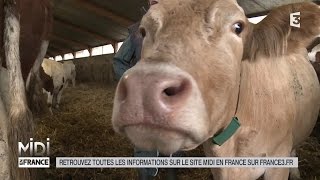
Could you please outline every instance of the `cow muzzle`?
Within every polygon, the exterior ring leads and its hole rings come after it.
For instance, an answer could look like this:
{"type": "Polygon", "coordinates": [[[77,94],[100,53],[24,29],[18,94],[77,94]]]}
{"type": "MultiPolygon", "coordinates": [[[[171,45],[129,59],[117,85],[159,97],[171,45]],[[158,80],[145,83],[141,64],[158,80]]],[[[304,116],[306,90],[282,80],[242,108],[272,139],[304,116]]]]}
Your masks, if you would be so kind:
{"type": "Polygon", "coordinates": [[[140,63],[126,72],[119,82],[116,92],[114,103],[113,115],[112,120],[114,128],[117,132],[124,133],[137,147],[148,150],[152,150],[157,149],[166,154],[172,153],[178,150],[186,150],[194,148],[200,144],[205,140],[207,124],[207,118],[204,103],[199,89],[193,78],[187,73],[176,66],[160,64],[146,64],[140,63]]]}

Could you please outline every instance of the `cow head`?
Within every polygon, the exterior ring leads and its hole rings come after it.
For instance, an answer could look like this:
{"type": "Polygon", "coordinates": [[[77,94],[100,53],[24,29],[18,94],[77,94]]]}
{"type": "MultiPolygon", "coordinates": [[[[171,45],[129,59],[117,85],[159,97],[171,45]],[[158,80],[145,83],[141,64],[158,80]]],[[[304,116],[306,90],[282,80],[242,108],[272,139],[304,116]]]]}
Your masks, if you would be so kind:
{"type": "Polygon", "coordinates": [[[185,150],[194,148],[209,138],[216,132],[227,125],[230,121],[235,111],[239,85],[240,62],[242,58],[244,39],[246,32],[247,20],[242,9],[232,0],[216,1],[208,0],[199,2],[191,0],[178,0],[172,1],[166,0],[152,6],[142,21],[140,29],[144,39],[141,61],[134,67],[125,73],[118,86],[116,94],[113,115],[113,124],[116,131],[127,135],[136,146],[149,150],[157,149],[165,153],[171,153],[180,149],[185,150]]]}
{"type": "Polygon", "coordinates": [[[234,115],[236,109],[239,90],[241,63],[243,56],[248,56],[243,47],[256,43],[255,38],[249,38],[253,33],[253,29],[248,22],[243,10],[234,0],[162,0],[152,6],[141,22],[140,32],[144,38],[141,60],[137,65],[124,74],[118,85],[115,97],[112,121],[115,130],[126,135],[137,147],[149,150],[157,149],[166,154],[172,153],[178,150],[189,150],[198,146],[228,125],[234,115]]]}

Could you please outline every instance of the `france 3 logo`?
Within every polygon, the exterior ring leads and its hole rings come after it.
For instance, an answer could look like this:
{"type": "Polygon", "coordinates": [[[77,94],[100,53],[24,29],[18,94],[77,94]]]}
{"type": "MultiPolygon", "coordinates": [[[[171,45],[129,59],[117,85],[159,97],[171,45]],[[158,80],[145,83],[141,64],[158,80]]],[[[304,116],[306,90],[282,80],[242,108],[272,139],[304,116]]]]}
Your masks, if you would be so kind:
{"type": "Polygon", "coordinates": [[[50,166],[50,160],[49,156],[50,146],[50,140],[48,137],[46,143],[38,142],[34,142],[33,138],[30,138],[30,142],[25,145],[21,142],[18,142],[18,149],[19,155],[18,162],[19,168],[49,168],[50,166]]]}
{"type": "Polygon", "coordinates": [[[294,12],[296,13],[291,13],[290,16],[290,26],[300,28],[300,26],[301,16],[300,18],[301,13],[299,12],[294,12]]]}

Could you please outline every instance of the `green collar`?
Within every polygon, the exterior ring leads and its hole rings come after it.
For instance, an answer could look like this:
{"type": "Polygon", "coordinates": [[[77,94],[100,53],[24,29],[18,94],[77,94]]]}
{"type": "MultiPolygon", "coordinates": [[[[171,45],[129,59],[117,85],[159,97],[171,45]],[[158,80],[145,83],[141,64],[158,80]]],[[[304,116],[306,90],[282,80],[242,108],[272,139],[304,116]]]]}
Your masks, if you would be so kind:
{"type": "Polygon", "coordinates": [[[223,130],[224,131],[219,134],[213,136],[212,139],[213,144],[216,144],[220,146],[226,142],[232,135],[234,135],[237,130],[240,126],[240,124],[237,117],[233,117],[230,123],[227,127],[227,128],[223,130]]]}

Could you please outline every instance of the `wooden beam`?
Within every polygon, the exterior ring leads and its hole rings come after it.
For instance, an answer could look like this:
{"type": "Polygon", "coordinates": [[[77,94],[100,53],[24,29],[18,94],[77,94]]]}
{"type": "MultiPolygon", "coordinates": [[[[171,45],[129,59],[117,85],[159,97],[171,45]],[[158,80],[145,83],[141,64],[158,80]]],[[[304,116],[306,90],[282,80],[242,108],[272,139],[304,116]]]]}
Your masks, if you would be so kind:
{"type": "Polygon", "coordinates": [[[54,48],[50,47],[49,51],[54,57],[60,55],[63,57],[64,54],[74,53],[66,50],[62,50],[64,51],[57,50],[54,48]]]}
{"type": "Polygon", "coordinates": [[[74,50],[72,49],[66,48],[62,48],[58,46],[56,46],[56,45],[52,43],[48,46],[51,48],[58,50],[60,52],[67,52],[65,51],[70,52],[74,52],[74,50]]]}
{"type": "Polygon", "coordinates": [[[251,18],[256,17],[267,15],[270,11],[262,11],[260,12],[247,14],[247,16],[246,14],[247,18],[251,18]]]}
{"type": "Polygon", "coordinates": [[[50,57],[54,57],[54,55],[51,51],[49,52],[48,50],[46,54],[50,57]]]}
{"type": "Polygon", "coordinates": [[[76,41],[63,37],[63,38],[57,35],[52,35],[52,40],[55,40],[63,43],[68,44],[72,46],[75,46],[85,49],[89,48],[89,45],[87,45],[78,41],[76,41]]]}
{"type": "Polygon", "coordinates": [[[50,52],[55,52],[53,53],[55,56],[62,55],[60,56],[64,57],[64,54],[72,53],[74,51],[59,49],[61,48],[56,48],[51,46],[50,48],[50,52]]]}
{"type": "Polygon", "coordinates": [[[47,49],[50,50],[52,51],[50,52],[54,51],[55,53],[53,54],[61,54],[59,53],[63,50],[59,49],[56,49],[58,48],[51,46],[47,49]]]}
{"type": "Polygon", "coordinates": [[[131,20],[116,14],[113,12],[111,12],[111,11],[101,7],[98,5],[87,0],[74,0],[75,2],[74,4],[79,6],[92,12],[100,16],[108,19],[113,21],[113,22],[117,23],[122,26],[127,27],[135,23],[135,22],[131,20]]]}
{"type": "Polygon", "coordinates": [[[59,53],[61,52],[51,49],[53,48],[49,48],[47,52],[48,53],[52,54],[50,55],[54,57],[61,54],[59,53]]]}
{"type": "MultiPolygon", "coordinates": [[[[246,15],[248,18],[256,17],[266,15],[270,12],[270,10],[267,10],[263,11],[254,13],[250,13],[246,15]]],[[[320,1],[318,0],[313,0],[313,2],[319,5],[320,5],[320,1]]],[[[257,3],[256,0],[255,3],[257,3]]]]}
{"type": "Polygon", "coordinates": [[[80,26],[64,20],[55,16],[55,22],[56,22],[63,26],[68,27],[76,31],[87,34],[88,35],[95,38],[96,39],[103,41],[107,44],[107,43],[111,43],[110,44],[116,40],[109,39],[97,33],[91,31],[80,26]]]}

